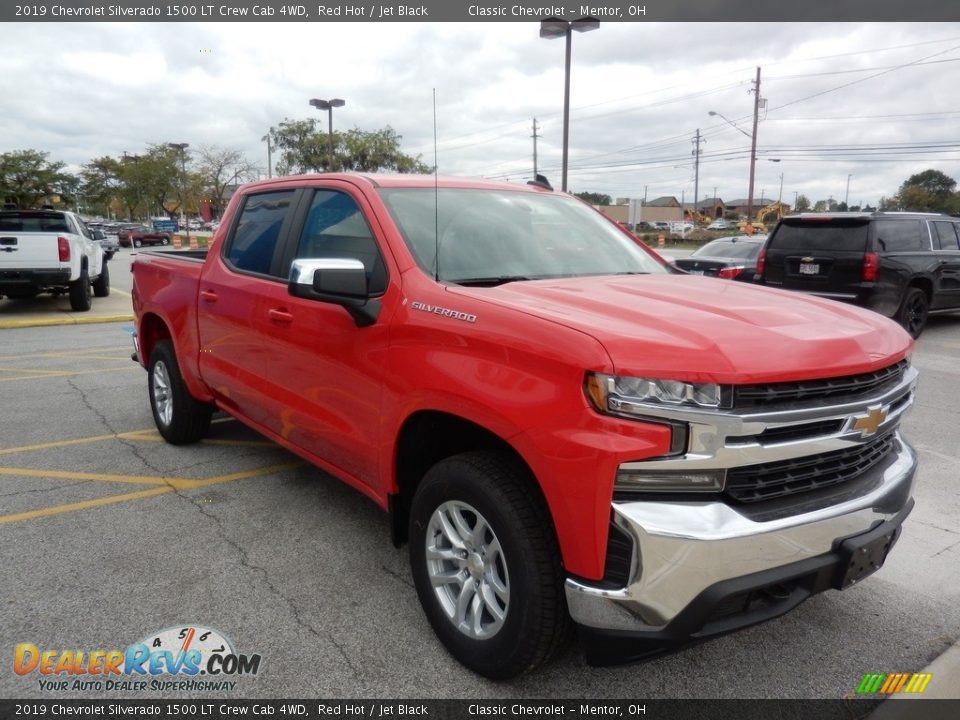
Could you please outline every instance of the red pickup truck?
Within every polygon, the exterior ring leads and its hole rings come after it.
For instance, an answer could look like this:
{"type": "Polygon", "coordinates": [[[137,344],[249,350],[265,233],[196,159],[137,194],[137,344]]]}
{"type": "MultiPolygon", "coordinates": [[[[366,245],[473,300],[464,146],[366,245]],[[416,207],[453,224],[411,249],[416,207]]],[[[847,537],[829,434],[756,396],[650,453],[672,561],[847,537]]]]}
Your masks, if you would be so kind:
{"type": "Polygon", "coordinates": [[[859,582],[882,564],[911,508],[917,458],[898,428],[913,400],[917,373],[910,363],[912,340],[897,324],[872,312],[822,299],[681,273],[590,207],[549,187],[427,177],[333,174],[282,178],[246,185],[235,194],[208,253],[141,252],[133,263],[136,356],[148,373],[148,391],[157,428],[174,445],[202,439],[214,410],[224,411],[359,490],[391,514],[394,542],[408,542],[413,578],[425,613],[444,646],[463,664],[490,678],[510,678],[551,658],[576,624],[591,664],[637,659],[781,615],[815,593],[859,582]]]}

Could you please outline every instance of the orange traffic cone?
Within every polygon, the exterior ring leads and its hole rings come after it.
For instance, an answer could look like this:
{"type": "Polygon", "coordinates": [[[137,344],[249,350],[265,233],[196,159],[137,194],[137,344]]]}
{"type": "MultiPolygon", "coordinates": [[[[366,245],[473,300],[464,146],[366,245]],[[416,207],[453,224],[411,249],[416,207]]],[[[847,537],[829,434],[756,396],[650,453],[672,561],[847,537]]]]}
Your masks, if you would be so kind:
{"type": "Polygon", "coordinates": [[[665,245],[665,237],[663,233],[661,232],[658,237],[658,247],[664,247],[665,245]]]}
{"type": "Polygon", "coordinates": [[[173,245],[174,249],[181,249],[182,243],[181,236],[178,234],[173,234],[173,245]]]}
{"type": "Polygon", "coordinates": [[[189,239],[189,246],[191,250],[195,250],[199,249],[198,241],[195,235],[191,235],[189,239]]]}

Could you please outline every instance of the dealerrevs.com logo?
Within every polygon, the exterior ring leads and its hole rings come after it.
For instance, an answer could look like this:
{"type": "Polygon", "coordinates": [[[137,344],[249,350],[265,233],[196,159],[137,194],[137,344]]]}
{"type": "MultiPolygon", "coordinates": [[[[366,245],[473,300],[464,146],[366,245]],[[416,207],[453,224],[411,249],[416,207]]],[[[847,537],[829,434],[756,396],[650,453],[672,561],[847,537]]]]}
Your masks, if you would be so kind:
{"type": "Polygon", "coordinates": [[[236,676],[255,676],[260,668],[261,658],[259,654],[238,654],[229,639],[215,630],[199,626],[169,627],[152,634],[122,650],[74,650],[42,649],[33,643],[19,643],[14,650],[14,672],[21,676],[37,675],[40,689],[47,692],[98,691],[136,692],[141,691],[173,691],[234,690],[237,684],[236,676]]]}

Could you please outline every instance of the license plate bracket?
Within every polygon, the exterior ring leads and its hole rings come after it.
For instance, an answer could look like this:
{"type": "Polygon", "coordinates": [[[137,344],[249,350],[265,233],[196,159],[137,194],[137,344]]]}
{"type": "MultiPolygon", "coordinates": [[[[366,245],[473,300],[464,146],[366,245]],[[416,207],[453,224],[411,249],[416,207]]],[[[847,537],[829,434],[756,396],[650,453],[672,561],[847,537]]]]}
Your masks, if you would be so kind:
{"type": "Polygon", "coordinates": [[[881,526],[870,532],[840,541],[837,550],[840,556],[840,560],[833,584],[836,589],[843,590],[859,582],[880,569],[890,551],[898,539],[902,528],[881,526]]]}

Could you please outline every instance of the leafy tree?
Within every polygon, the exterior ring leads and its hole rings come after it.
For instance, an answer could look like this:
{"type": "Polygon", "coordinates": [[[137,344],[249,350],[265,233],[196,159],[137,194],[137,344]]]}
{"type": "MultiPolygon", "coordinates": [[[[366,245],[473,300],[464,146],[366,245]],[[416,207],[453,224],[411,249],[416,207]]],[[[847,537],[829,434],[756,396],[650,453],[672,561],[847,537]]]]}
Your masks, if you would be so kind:
{"type": "Polygon", "coordinates": [[[823,212],[827,211],[827,200],[819,200],[814,203],[812,210],[815,212],[823,212]]]}
{"type": "Polygon", "coordinates": [[[805,195],[801,194],[797,196],[793,210],[795,212],[809,212],[811,208],[811,204],[809,198],[805,195]]]}
{"type": "Polygon", "coordinates": [[[948,212],[957,205],[958,200],[955,190],[957,182],[940,171],[929,169],[910,176],[900,187],[895,199],[896,208],[906,210],[933,212],[948,212]]]}
{"type": "Polygon", "coordinates": [[[385,170],[403,173],[419,173],[430,172],[431,168],[421,162],[420,156],[412,157],[401,152],[399,148],[401,137],[389,126],[381,130],[368,132],[357,129],[334,133],[332,140],[317,119],[299,120],[286,119],[275,128],[271,128],[270,136],[274,147],[279,154],[277,169],[280,174],[333,171],[353,171],[372,172],[385,170]]]}
{"type": "Polygon", "coordinates": [[[20,208],[33,208],[58,196],[65,202],[71,202],[76,194],[77,183],[74,177],[62,171],[66,164],[59,162],[51,162],[47,160],[48,153],[30,149],[0,153],[0,200],[13,204],[20,208]]]}
{"type": "Polygon", "coordinates": [[[201,181],[200,191],[211,198],[211,204],[216,217],[220,217],[225,207],[227,187],[239,181],[243,182],[256,177],[258,169],[238,150],[213,146],[201,146],[199,150],[199,165],[197,173],[201,181]]]}
{"type": "Polygon", "coordinates": [[[612,205],[612,197],[606,194],[590,192],[573,193],[577,197],[592,205],[607,206],[612,205]]]}
{"type": "Polygon", "coordinates": [[[120,160],[109,156],[104,156],[92,160],[82,166],[80,177],[82,194],[89,206],[99,208],[101,214],[107,215],[106,211],[117,196],[122,183],[121,177],[123,168],[120,160]]]}

